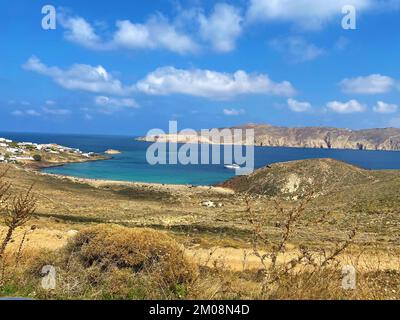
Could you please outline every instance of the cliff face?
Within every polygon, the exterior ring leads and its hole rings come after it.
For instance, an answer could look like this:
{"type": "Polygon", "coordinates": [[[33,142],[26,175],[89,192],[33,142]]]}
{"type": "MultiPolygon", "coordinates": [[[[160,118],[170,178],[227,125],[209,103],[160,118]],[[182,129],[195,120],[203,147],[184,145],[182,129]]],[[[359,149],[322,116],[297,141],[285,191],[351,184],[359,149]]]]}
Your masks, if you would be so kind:
{"type": "MultiPolygon", "coordinates": [[[[361,130],[354,130],[324,127],[304,127],[298,128],[278,127],[267,125],[248,124],[244,126],[227,128],[231,130],[236,129],[254,129],[255,135],[254,145],[259,146],[284,147],[326,148],[341,149],[376,150],[400,150],[400,129],[394,128],[367,129],[361,130]]],[[[179,143],[185,143],[189,142],[196,143],[212,143],[212,139],[207,139],[198,136],[192,133],[180,133],[176,135],[170,134],[154,137],[150,136],[139,138],[139,140],[152,142],[158,139],[158,141],[176,141],[179,143]]]]}
{"type": "Polygon", "coordinates": [[[255,125],[255,144],[265,146],[307,147],[312,148],[356,149],[363,150],[400,150],[400,129],[391,128],[358,130],[353,130],[333,128],[317,127],[291,128],[267,126],[259,126],[255,125]]]}

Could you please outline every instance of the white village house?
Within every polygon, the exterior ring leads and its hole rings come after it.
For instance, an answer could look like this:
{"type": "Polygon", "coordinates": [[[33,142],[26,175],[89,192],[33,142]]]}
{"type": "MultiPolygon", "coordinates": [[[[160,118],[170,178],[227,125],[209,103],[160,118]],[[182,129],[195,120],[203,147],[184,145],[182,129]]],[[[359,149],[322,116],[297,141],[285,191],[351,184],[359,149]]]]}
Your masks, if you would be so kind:
{"type": "Polygon", "coordinates": [[[11,157],[10,160],[13,161],[32,161],[35,159],[32,157],[27,156],[29,157],[14,156],[16,157],[11,157]]]}
{"type": "Polygon", "coordinates": [[[23,153],[23,150],[18,148],[12,148],[10,147],[5,150],[8,152],[14,154],[19,154],[23,153]]]}

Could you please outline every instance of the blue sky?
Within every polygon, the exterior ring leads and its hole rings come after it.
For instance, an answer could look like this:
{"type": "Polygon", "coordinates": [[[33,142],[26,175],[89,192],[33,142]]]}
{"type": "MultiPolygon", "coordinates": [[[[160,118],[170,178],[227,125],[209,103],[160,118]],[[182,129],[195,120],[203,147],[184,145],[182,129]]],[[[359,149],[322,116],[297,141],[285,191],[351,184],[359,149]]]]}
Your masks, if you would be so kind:
{"type": "Polygon", "coordinates": [[[0,131],[15,131],[69,133],[142,134],[153,128],[168,128],[168,120],[178,120],[179,128],[202,128],[230,126],[252,122],[286,126],[329,126],[353,128],[400,126],[400,77],[398,68],[400,53],[400,4],[398,0],[297,0],[241,0],[228,2],[163,0],[141,1],[126,0],[100,1],[81,0],[49,1],[5,0],[0,3],[0,38],[1,42],[0,77],[0,131]],[[56,9],[57,22],[55,30],[43,30],[41,9],[45,5],[53,5],[56,9]],[[356,30],[346,30],[342,28],[343,5],[353,5],[356,10],[356,30]]]}

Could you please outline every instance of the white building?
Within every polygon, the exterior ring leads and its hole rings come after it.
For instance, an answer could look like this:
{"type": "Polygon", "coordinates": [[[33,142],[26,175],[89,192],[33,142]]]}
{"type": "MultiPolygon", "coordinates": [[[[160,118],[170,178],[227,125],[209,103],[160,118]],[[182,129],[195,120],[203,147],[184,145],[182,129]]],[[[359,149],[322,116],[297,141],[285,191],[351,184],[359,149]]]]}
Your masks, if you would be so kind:
{"type": "Polygon", "coordinates": [[[18,162],[18,160],[23,161],[32,161],[35,159],[32,157],[17,157],[19,156],[15,157],[14,156],[13,160],[17,160],[18,162]]]}
{"type": "Polygon", "coordinates": [[[15,154],[22,153],[22,150],[17,148],[7,148],[6,150],[7,152],[15,154]]]}

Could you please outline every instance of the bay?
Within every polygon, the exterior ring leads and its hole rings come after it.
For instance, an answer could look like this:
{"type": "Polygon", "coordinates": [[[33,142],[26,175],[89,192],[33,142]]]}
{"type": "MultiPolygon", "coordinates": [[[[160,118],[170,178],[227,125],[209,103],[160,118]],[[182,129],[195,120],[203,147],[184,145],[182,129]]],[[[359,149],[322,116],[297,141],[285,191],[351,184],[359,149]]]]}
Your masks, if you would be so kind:
{"type": "MultiPolygon", "coordinates": [[[[146,160],[146,150],[151,143],[137,141],[131,136],[87,135],[60,134],[24,133],[14,133],[0,132],[0,136],[17,141],[41,143],[55,143],[70,147],[78,148],[86,152],[102,153],[108,149],[115,149],[121,151],[121,154],[113,155],[112,159],[101,161],[68,164],[63,166],[43,169],[45,172],[84,178],[155,183],[172,184],[211,185],[224,181],[234,176],[234,171],[224,168],[224,164],[212,165],[150,165],[146,160]]],[[[324,149],[290,148],[276,147],[255,147],[255,168],[259,168],[272,163],[315,158],[331,158],[349,163],[368,169],[400,169],[400,152],[394,151],[371,151],[324,149]]]]}

